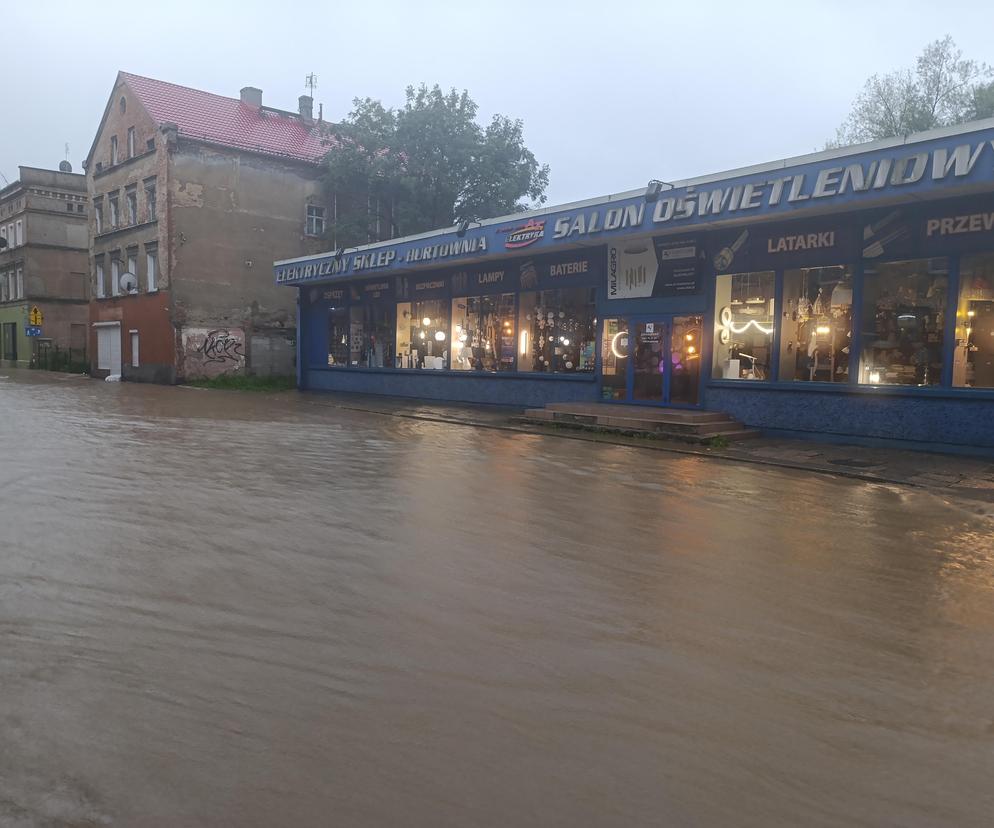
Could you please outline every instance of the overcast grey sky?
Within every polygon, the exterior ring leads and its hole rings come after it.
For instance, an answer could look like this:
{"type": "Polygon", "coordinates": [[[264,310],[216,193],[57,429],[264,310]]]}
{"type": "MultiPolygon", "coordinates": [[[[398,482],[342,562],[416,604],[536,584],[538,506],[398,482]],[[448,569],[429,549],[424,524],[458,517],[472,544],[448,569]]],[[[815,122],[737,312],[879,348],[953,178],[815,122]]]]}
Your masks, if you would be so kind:
{"type": "Polygon", "coordinates": [[[56,167],[68,142],[76,171],[89,147],[118,68],[234,97],[245,84],[261,87],[265,104],[294,110],[307,72],[317,73],[326,120],[347,114],[353,96],[372,96],[391,106],[402,103],[404,86],[423,81],[469,89],[486,120],[494,111],[524,119],[526,144],[551,167],[550,204],[642,187],[650,177],[671,180],[821,149],[843,118],[868,75],[911,64],[926,43],[949,32],[968,56],[994,63],[994,2],[982,0],[879,2],[759,2],[651,2],[644,0],[491,3],[384,0],[362,3],[181,0],[148,4],[99,0],[90,3],[37,1],[4,5],[0,31],[6,76],[0,119],[0,172],[13,181],[19,165],[56,167]]]}

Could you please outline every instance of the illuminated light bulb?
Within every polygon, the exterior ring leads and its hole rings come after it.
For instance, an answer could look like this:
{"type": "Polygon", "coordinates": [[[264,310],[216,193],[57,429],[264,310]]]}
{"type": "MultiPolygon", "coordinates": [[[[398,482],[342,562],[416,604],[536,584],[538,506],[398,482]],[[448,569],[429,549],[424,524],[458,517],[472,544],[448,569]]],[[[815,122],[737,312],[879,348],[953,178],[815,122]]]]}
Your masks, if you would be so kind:
{"type": "Polygon", "coordinates": [[[690,354],[692,354],[696,353],[696,348],[692,345],[687,347],[686,351],[690,354]]]}
{"type": "Polygon", "coordinates": [[[881,376],[879,371],[871,370],[868,376],[869,382],[877,385],[880,381],[881,376]]]}
{"type": "Polygon", "coordinates": [[[528,351],[528,331],[521,331],[519,339],[519,352],[521,356],[527,355],[528,351]]]}
{"type": "Polygon", "coordinates": [[[689,342],[693,341],[694,336],[690,333],[689,333],[685,335],[685,340],[689,342]]]}
{"type": "Polygon", "coordinates": [[[816,327],[816,333],[819,335],[827,335],[831,333],[831,328],[826,325],[820,325],[816,327]]]}
{"type": "Polygon", "coordinates": [[[428,317],[423,317],[422,322],[423,326],[427,327],[431,325],[431,319],[428,317]]]}
{"type": "Polygon", "coordinates": [[[437,331],[435,334],[435,340],[439,342],[444,341],[446,337],[444,331],[437,331]]]}
{"type": "Polygon", "coordinates": [[[974,310],[970,310],[967,312],[967,316],[971,318],[975,317],[976,313],[974,310]]]}
{"type": "Polygon", "coordinates": [[[467,341],[468,337],[466,333],[462,333],[458,336],[459,341],[463,343],[467,341]]]}
{"type": "Polygon", "coordinates": [[[424,331],[423,331],[419,333],[420,340],[421,338],[422,340],[426,338],[426,335],[424,331]]]}
{"type": "Polygon", "coordinates": [[[567,338],[563,338],[561,343],[565,346],[569,346],[571,341],[567,338]]]}

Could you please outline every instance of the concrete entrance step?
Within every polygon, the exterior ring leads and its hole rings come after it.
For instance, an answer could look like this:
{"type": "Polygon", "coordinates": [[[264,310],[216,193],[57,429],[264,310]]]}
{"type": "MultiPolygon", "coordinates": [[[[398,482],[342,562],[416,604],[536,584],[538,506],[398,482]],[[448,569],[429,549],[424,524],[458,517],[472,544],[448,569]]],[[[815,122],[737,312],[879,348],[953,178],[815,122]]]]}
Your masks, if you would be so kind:
{"type": "Polygon", "coordinates": [[[637,436],[647,436],[697,443],[706,443],[716,438],[735,441],[758,437],[760,432],[749,429],[722,412],[658,408],[645,406],[589,403],[553,403],[542,409],[529,409],[516,421],[536,425],[552,425],[592,431],[611,432],[637,436]]]}

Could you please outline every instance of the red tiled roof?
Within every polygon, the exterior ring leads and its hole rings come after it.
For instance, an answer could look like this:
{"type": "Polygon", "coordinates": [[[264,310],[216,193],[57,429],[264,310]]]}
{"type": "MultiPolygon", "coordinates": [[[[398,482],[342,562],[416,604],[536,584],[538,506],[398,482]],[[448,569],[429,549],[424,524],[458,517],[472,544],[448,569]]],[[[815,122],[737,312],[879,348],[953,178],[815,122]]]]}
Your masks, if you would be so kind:
{"type": "Polygon", "coordinates": [[[177,124],[180,135],[244,150],[314,162],[319,160],[328,150],[328,146],[322,144],[318,127],[305,125],[299,117],[278,112],[264,107],[260,110],[245,104],[239,99],[222,96],[121,71],[120,77],[128,84],[157,123],[170,122],[177,124]]]}

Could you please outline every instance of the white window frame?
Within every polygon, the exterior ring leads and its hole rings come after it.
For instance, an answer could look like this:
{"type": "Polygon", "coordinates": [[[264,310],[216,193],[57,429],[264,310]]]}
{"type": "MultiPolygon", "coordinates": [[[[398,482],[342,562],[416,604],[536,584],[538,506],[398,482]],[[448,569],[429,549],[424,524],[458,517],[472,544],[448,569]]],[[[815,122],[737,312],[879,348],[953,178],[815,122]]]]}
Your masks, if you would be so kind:
{"type": "Polygon", "coordinates": [[[18,219],[16,222],[16,243],[18,247],[24,244],[24,228],[22,219],[18,219]]]}
{"type": "Polygon", "coordinates": [[[138,224],[138,206],[137,189],[127,190],[125,194],[127,211],[127,217],[129,226],[138,224]]]}
{"type": "Polygon", "coordinates": [[[157,193],[157,189],[155,179],[148,181],[144,184],[146,206],[147,217],[147,221],[152,221],[156,219],[157,193]]]}
{"type": "Polygon", "coordinates": [[[23,267],[18,267],[16,270],[15,287],[16,285],[16,299],[24,299],[24,282],[23,267]]]}
{"type": "Polygon", "coordinates": [[[157,291],[157,267],[158,261],[157,250],[146,250],[146,266],[147,288],[149,293],[157,291]]]}
{"type": "Polygon", "coordinates": [[[120,260],[116,258],[111,258],[111,295],[115,297],[120,295],[120,260]]]}
{"type": "Polygon", "coordinates": [[[108,199],[111,226],[114,230],[120,226],[119,221],[120,217],[119,212],[119,203],[117,195],[109,198],[108,199]]]}
{"type": "Polygon", "coordinates": [[[127,262],[127,271],[133,274],[136,278],[136,286],[132,293],[136,295],[139,291],[139,287],[137,283],[137,253],[134,255],[128,255],[127,262]]]}
{"type": "Polygon", "coordinates": [[[128,158],[134,158],[135,154],[135,127],[129,127],[127,133],[127,142],[128,158]]]}
{"type": "Polygon", "coordinates": [[[94,199],[94,206],[95,233],[100,234],[103,230],[103,199],[94,199]]]}
{"type": "Polygon", "coordinates": [[[310,204],[306,206],[305,215],[305,235],[310,236],[320,236],[324,234],[326,229],[327,212],[325,207],[321,205],[314,205],[310,204]],[[319,215],[316,211],[313,216],[311,210],[320,211],[319,215]]]}
{"type": "Polygon", "coordinates": [[[97,298],[103,298],[106,296],[105,283],[105,273],[104,266],[101,262],[95,265],[96,281],[96,294],[97,298]]]}
{"type": "Polygon", "coordinates": [[[118,163],[118,139],[116,135],[112,136],[110,141],[111,157],[110,161],[112,167],[118,163]]]}

